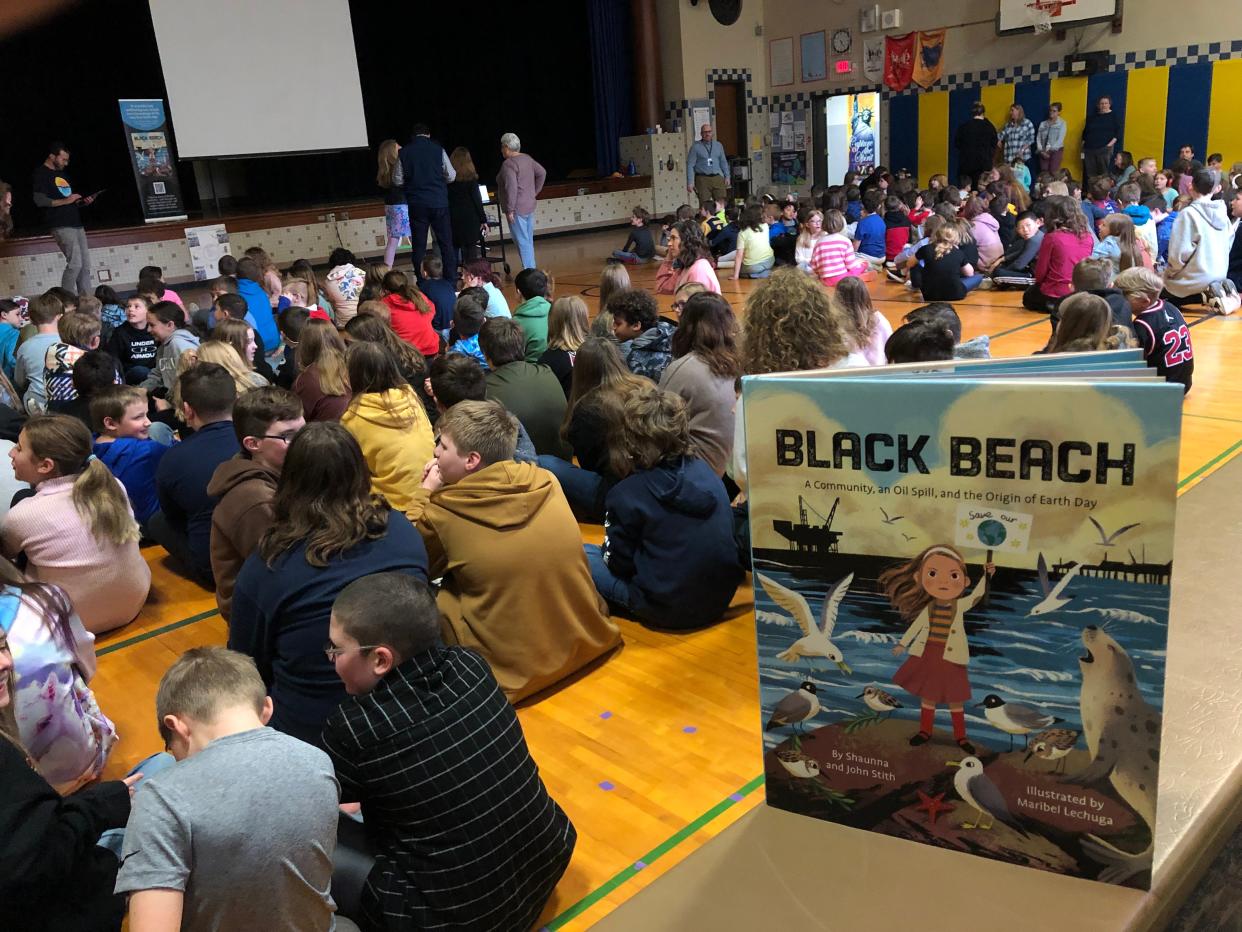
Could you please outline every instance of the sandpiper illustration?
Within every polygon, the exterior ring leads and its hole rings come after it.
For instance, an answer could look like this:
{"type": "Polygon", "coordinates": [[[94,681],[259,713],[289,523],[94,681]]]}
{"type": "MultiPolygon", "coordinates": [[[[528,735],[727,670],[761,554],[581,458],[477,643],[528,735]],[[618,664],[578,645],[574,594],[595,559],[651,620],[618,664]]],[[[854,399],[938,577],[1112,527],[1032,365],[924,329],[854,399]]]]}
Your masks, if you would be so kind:
{"type": "Polygon", "coordinates": [[[856,698],[861,698],[870,710],[878,714],[890,715],[895,710],[904,706],[892,695],[873,685],[865,688],[856,698]]]}
{"type": "Polygon", "coordinates": [[[959,761],[947,761],[945,765],[959,768],[954,777],[954,787],[960,797],[979,814],[972,822],[961,822],[961,829],[991,829],[997,819],[1021,831],[1009,811],[1002,795],[991,779],[984,773],[983,764],[977,757],[969,756],[959,761]],[[987,825],[982,825],[985,814],[990,817],[987,825]]]}
{"type": "Polygon", "coordinates": [[[984,697],[983,702],[976,704],[976,708],[984,708],[984,715],[992,725],[1010,736],[1010,751],[1013,751],[1013,735],[1023,735],[1028,749],[1030,744],[1030,734],[1048,728],[1062,721],[1061,718],[1046,714],[1042,710],[1027,704],[1005,701],[995,694],[990,694],[984,697]]]}
{"type": "Polygon", "coordinates": [[[761,574],[757,575],[763,588],[776,604],[791,615],[802,630],[804,636],[796,641],[788,648],[777,655],[778,659],[790,662],[802,657],[812,658],[821,657],[834,662],[845,674],[851,674],[853,670],[845,663],[842,653],[830,640],[836,622],[838,610],[853,579],[853,572],[831,586],[824,598],[820,622],[816,622],[809,604],[803,595],[761,574]]]}
{"type": "Polygon", "coordinates": [[[805,779],[816,778],[819,774],[819,766],[817,762],[799,750],[783,749],[777,752],[778,762],[793,776],[805,779]]]}
{"type": "Polygon", "coordinates": [[[765,726],[765,731],[784,725],[793,725],[796,731],[801,731],[800,724],[814,717],[821,710],[814,683],[808,680],[803,682],[798,689],[789,693],[778,702],[770,718],[765,726]]]}
{"type": "Polygon", "coordinates": [[[1054,587],[1050,581],[1046,562],[1041,552],[1037,560],[1038,579],[1044,598],[1028,612],[1028,616],[1038,616],[1059,610],[1069,603],[1075,597],[1062,595],[1069,582],[1078,574],[1082,564],[1076,564],[1070,568],[1054,587]]]}
{"type": "Polygon", "coordinates": [[[1028,739],[1028,750],[1024,760],[1025,764],[1033,755],[1041,759],[1056,762],[1052,773],[1063,773],[1066,765],[1065,759],[1076,746],[1080,732],[1068,729],[1048,729],[1028,739]]]}

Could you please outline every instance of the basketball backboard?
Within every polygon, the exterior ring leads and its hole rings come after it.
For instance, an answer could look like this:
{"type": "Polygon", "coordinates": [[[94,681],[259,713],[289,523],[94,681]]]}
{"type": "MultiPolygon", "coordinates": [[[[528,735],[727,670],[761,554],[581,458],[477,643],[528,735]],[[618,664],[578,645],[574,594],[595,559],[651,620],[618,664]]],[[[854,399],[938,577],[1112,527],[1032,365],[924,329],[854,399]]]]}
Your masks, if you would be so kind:
{"type": "Polygon", "coordinates": [[[998,36],[1066,29],[1093,23],[1110,21],[1116,18],[1120,10],[1121,0],[999,0],[996,28],[998,36]]]}

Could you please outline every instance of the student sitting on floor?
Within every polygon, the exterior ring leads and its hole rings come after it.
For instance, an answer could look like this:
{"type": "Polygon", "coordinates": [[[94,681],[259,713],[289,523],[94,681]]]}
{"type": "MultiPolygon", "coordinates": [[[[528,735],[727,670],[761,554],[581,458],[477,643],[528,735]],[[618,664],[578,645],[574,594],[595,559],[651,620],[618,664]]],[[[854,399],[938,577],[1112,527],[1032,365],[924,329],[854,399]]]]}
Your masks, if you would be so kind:
{"type": "Polygon", "coordinates": [[[132,929],[332,929],[334,906],[330,891],[340,796],[330,760],[321,750],[265,727],[274,709],[251,659],[218,647],[195,647],[178,658],[161,678],[155,704],[160,736],[179,763],[149,777],[137,790],[125,836],[116,892],[129,894],[129,921],[132,929]]]}
{"type": "Polygon", "coordinates": [[[487,374],[487,395],[490,400],[498,401],[527,428],[539,454],[558,456],[568,460],[570,452],[560,432],[566,409],[566,398],[558,380],[550,368],[525,362],[526,335],[516,320],[489,319],[480,333],[480,343],[490,370],[487,374]]]}
{"type": "Polygon", "coordinates": [[[1147,269],[1135,267],[1122,272],[1117,278],[1115,284],[1125,296],[1133,312],[1133,328],[1139,344],[1149,365],[1154,365],[1158,373],[1168,381],[1182,384],[1186,393],[1191,389],[1194,366],[1194,354],[1190,333],[1180,309],[1171,303],[1161,300],[1163,284],[1159,276],[1147,269]]]}
{"type": "Polygon", "coordinates": [[[418,287],[434,307],[433,327],[441,337],[447,340],[451,328],[455,320],[456,293],[453,283],[443,279],[444,270],[443,261],[439,255],[429,253],[424,256],[421,265],[422,276],[418,287]]]}
{"type": "Polygon", "coordinates": [[[1142,204],[1143,192],[1138,184],[1131,182],[1120,185],[1117,191],[1117,203],[1119,211],[1129,217],[1134,225],[1135,234],[1146,247],[1148,254],[1153,257],[1158,254],[1158,245],[1156,227],[1149,208],[1142,204]]]}
{"type": "Polygon", "coordinates": [[[357,441],[339,423],[317,422],[300,431],[291,444],[273,502],[273,522],[237,577],[229,623],[229,646],[253,658],[276,706],[271,727],[316,744],[327,718],[345,695],[322,648],[327,638],[331,604],[347,584],[374,571],[396,571],[427,581],[428,560],[422,541],[406,517],[373,492],[371,479],[357,441]]]}
{"type": "Polygon", "coordinates": [[[547,349],[548,318],[551,305],[548,297],[549,285],[546,274],[539,269],[525,269],[514,278],[514,285],[523,299],[522,303],[513,310],[513,318],[521,327],[525,335],[525,361],[534,364],[547,349]]]}
{"type": "Polygon", "coordinates": [[[151,422],[147,415],[148,399],[143,389],[132,386],[113,386],[98,393],[91,403],[91,416],[97,435],[93,447],[94,453],[123,485],[129,497],[135,518],[142,528],[159,507],[155,477],[161,461],[171,447],[149,437],[151,422]]]}
{"type": "Polygon", "coordinates": [[[931,243],[921,249],[916,257],[922,263],[920,280],[918,286],[926,301],[955,301],[963,299],[970,290],[981,282],[982,276],[977,274],[961,245],[958,230],[954,223],[946,221],[937,231],[931,243]]]}
{"type": "Polygon", "coordinates": [[[769,276],[775,263],[775,255],[770,243],[768,226],[763,222],[762,209],[758,204],[751,204],[743,210],[740,223],[740,229],[733,261],[733,280],[737,281],[740,277],[755,278],[765,278],[769,276]]]}
{"type": "Polygon", "coordinates": [[[843,278],[850,275],[856,275],[868,280],[874,276],[867,261],[858,257],[851,242],[844,234],[845,223],[841,212],[831,209],[825,212],[823,220],[823,235],[816,244],[812,252],[811,265],[812,272],[826,286],[833,286],[843,278]]]}
{"type": "Polygon", "coordinates": [[[910,218],[909,212],[901,198],[893,194],[885,197],[883,218],[885,226],[885,261],[892,261],[916,236],[916,229],[910,218]]]}
{"type": "Polygon", "coordinates": [[[1126,268],[1137,266],[1154,267],[1152,255],[1148,253],[1145,245],[1136,235],[1133,221],[1126,214],[1110,214],[1099,223],[1098,228],[1100,240],[1092,249],[1092,258],[1103,258],[1110,261],[1114,275],[1126,268]]]}
{"type": "Polygon", "coordinates": [[[1072,275],[1074,267],[1078,262],[1090,256],[1093,244],[1086,217],[1077,201],[1068,196],[1056,195],[1046,198],[1045,233],[1036,262],[1035,281],[1023,294],[1023,306],[1030,310],[1051,314],[1059,300],[1072,292],[1072,275]]]}
{"type": "Polygon", "coordinates": [[[15,477],[36,489],[35,494],[13,505],[0,526],[0,540],[5,558],[13,559],[24,553],[27,577],[61,586],[66,591],[88,631],[99,635],[132,621],[144,604],[150,588],[151,572],[139,549],[139,530],[123,487],[93,453],[90,433],[78,419],[62,415],[33,416],[22,429],[16,446],[10,453],[15,477]]]}
{"type": "Polygon", "coordinates": [[[589,334],[590,326],[588,309],[584,300],[576,295],[567,295],[554,300],[549,315],[549,333],[548,348],[539,360],[539,364],[548,366],[557,377],[567,398],[571,392],[573,367],[577,351],[589,334]]]}
{"type": "Polygon", "coordinates": [[[377,343],[358,342],[351,344],[346,355],[348,380],[353,396],[339,422],[358,440],[370,473],[372,489],[399,511],[408,512],[420,488],[423,466],[431,456],[434,446],[433,432],[425,410],[414,389],[402,376],[395,358],[387,348],[377,343]]]}
{"type": "MultiPolygon", "coordinates": [[[[1081,261],[1074,267],[1072,278],[1075,293],[1088,293],[1103,298],[1109,306],[1113,324],[1127,328],[1132,328],[1132,314],[1130,305],[1121,291],[1114,286],[1114,275],[1112,266],[1109,260],[1104,258],[1089,258],[1081,261]]],[[[1055,310],[1051,316],[1054,331],[1059,319],[1059,313],[1055,310]]]]}
{"type": "Polygon", "coordinates": [[[870,268],[874,270],[882,266],[885,259],[886,226],[883,218],[879,213],[884,200],[884,193],[877,188],[871,188],[862,195],[862,212],[853,235],[853,246],[858,256],[867,262],[870,268]]]}
{"type": "Polygon", "coordinates": [[[887,361],[892,364],[896,364],[952,360],[954,352],[954,334],[943,321],[916,320],[904,324],[895,330],[887,342],[885,349],[887,361]]]}
{"type": "Polygon", "coordinates": [[[296,348],[298,374],[292,384],[292,389],[302,402],[306,422],[321,420],[339,420],[348,406],[350,399],[350,388],[346,369],[345,346],[335,325],[327,321],[308,320],[302,330],[296,348]]]}
{"type": "Polygon", "coordinates": [[[655,255],[655,245],[649,224],[651,215],[645,208],[639,206],[632,209],[628,237],[622,249],[612,252],[612,258],[628,264],[639,264],[652,260],[655,255]]]}
{"type": "Polygon", "coordinates": [[[870,366],[885,365],[884,346],[893,329],[884,316],[874,307],[866,285],[860,278],[849,276],[839,281],[832,295],[834,311],[839,314],[841,326],[850,354],[856,353],[864,357],[870,366]]]}
{"type": "Polygon", "coordinates": [[[658,307],[651,293],[641,290],[632,290],[612,299],[609,309],[614,318],[614,335],[620,345],[620,352],[630,371],[658,383],[664,371],[672,360],[671,342],[677,326],[658,317],[658,307]]]}
{"type": "Polygon", "coordinates": [[[512,461],[518,432],[516,419],[496,402],[462,401],[441,416],[434,461],[427,465],[421,493],[410,514],[427,545],[431,578],[445,577],[437,599],[444,618],[445,641],[476,649],[485,656],[511,703],[565,679],[621,642],[620,631],[608,617],[592,583],[577,523],[553,475],[531,464],[512,461]]]}
{"type": "Polygon", "coordinates": [[[1018,215],[1016,222],[1016,236],[1003,255],[998,266],[992,272],[993,286],[997,288],[1027,288],[1035,283],[1034,273],[1039,251],[1044,235],[1041,219],[1032,211],[1025,211],[1018,215]]]}
{"type": "Polygon", "coordinates": [[[166,396],[176,382],[180,358],[184,352],[197,350],[200,342],[198,336],[186,328],[185,310],[180,306],[170,301],[162,301],[151,307],[148,327],[158,344],[155,360],[150,372],[141,385],[143,389],[166,396]]]}
{"type": "Polygon", "coordinates": [[[5,926],[41,932],[68,930],[120,930],[126,907],[124,898],[113,893],[119,863],[114,852],[95,844],[103,831],[125,827],[130,811],[130,789],[141,775],[96,784],[63,797],[37,769],[36,760],[13,724],[17,695],[13,660],[4,630],[0,628],[0,786],[5,787],[0,799],[0,902],[12,921],[5,926]]]}
{"type": "Polygon", "coordinates": [[[440,335],[433,329],[434,309],[415,285],[401,271],[391,270],[383,277],[384,302],[390,311],[390,324],[396,335],[418,350],[425,357],[435,356],[440,350],[440,335]]]}
{"type": "Polygon", "coordinates": [[[177,567],[207,589],[215,589],[211,560],[212,517],[217,500],[208,491],[213,475],[222,464],[238,454],[240,447],[232,421],[237,395],[233,379],[223,367],[212,363],[198,363],[179,377],[180,415],[192,432],[186,439],[169,450],[156,470],[155,485],[160,508],[147,522],[146,534],[167,550],[177,567]]]}
{"type": "Polygon", "coordinates": [[[207,487],[207,494],[217,500],[211,519],[210,547],[211,565],[216,588],[216,600],[221,616],[227,621],[230,616],[234,585],[239,571],[273,521],[273,500],[277,484],[290,443],[305,423],[301,401],[288,390],[269,387],[247,391],[238,398],[233,411],[233,427],[240,449],[236,456],[220,464],[207,487]]]}
{"type": "MultiPolygon", "coordinates": [[[[486,401],[487,382],[485,370],[474,358],[460,354],[447,354],[433,360],[429,368],[426,389],[433,400],[437,410],[437,417],[459,402],[467,400],[476,401],[486,401]]],[[[519,420],[517,445],[513,459],[518,462],[536,462],[538,456],[533,443],[519,420]]]]}
{"type": "Polygon", "coordinates": [[[1058,310],[1061,319],[1044,352],[1051,354],[1079,352],[1094,352],[1104,350],[1125,348],[1133,344],[1133,332],[1126,327],[1113,324],[1110,310],[1106,302],[1098,296],[1086,293],[1077,293],[1069,296],[1060,303],[1058,310]]]}
{"type": "Polygon", "coordinates": [[[47,349],[44,366],[44,384],[46,396],[43,403],[44,408],[53,401],[71,401],[75,395],[72,376],[73,366],[82,355],[99,347],[100,322],[89,314],[71,312],[61,317],[58,323],[59,340],[47,349]]]}
{"type": "Polygon", "coordinates": [[[529,752],[517,717],[507,704],[486,661],[475,652],[441,643],[437,604],[428,587],[408,576],[379,572],[357,580],[344,589],[333,604],[328,651],[349,696],[327,721],[322,741],[334,764],[343,802],[359,801],[368,835],[376,841],[375,862],[362,893],[360,918],[370,928],[531,929],[569,862],[577,837],[572,823],[547,792],[529,752]]]}
{"type": "Polygon", "coordinates": [[[458,337],[449,348],[449,353],[469,355],[474,358],[486,369],[487,363],[479,344],[479,334],[486,319],[485,309],[478,300],[468,296],[459,299],[455,311],[455,331],[458,337]]]}
{"type": "Polygon", "coordinates": [[[97,669],[93,635],[85,630],[62,588],[26,580],[13,564],[0,560],[0,637],[7,635],[13,666],[12,712],[18,735],[38,772],[64,796],[99,778],[117,738],[116,728],[100,708],[89,684],[97,669]]]}
{"type": "Polygon", "coordinates": [[[121,366],[124,379],[128,384],[140,384],[146,379],[155,363],[157,348],[156,340],[149,330],[149,302],[139,294],[125,299],[125,322],[113,331],[108,349],[121,366]]]}
{"type": "Polygon", "coordinates": [[[604,545],[585,545],[595,587],[612,607],[657,627],[679,629],[699,627],[716,622],[728,606],[744,574],[733,533],[733,517],[725,487],[709,465],[692,454],[685,405],[680,397],[648,385],[628,395],[612,430],[619,432],[630,456],[629,471],[607,494],[604,545]]]}
{"type": "Polygon", "coordinates": [[[120,375],[116,360],[106,350],[98,349],[83,354],[75,363],[73,369],[73,381],[76,397],[71,400],[49,403],[49,413],[64,414],[76,417],[93,431],[93,424],[90,413],[90,401],[99,391],[121,383],[120,375]]]}
{"type": "Polygon", "coordinates": [[[968,341],[962,342],[962,328],[961,319],[952,305],[946,302],[933,302],[908,312],[903,319],[903,323],[928,323],[942,330],[946,328],[951,332],[954,344],[952,358],[959,359],[990,359],[990,337],[985,333],[968,341]]]}

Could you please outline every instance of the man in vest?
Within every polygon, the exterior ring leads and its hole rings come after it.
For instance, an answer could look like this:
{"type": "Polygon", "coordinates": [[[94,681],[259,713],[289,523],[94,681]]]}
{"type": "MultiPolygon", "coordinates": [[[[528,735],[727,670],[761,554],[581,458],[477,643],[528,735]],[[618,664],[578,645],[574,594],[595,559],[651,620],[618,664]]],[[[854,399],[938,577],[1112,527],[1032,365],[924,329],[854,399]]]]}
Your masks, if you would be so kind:
{"type": "Polygon", "coordinates": [[[412,233],[411,241],[413,270],[421,282],[422,276],[421,265],[426,249],[428,228],[433,232],[443,260],[444,278],[455,282],[457,265],[456,252],[453,245],[446,184],[455,181],[456,174],[444,149],[429,137],[429,127],[419,122],[413,128],[411,141],[401,149],[399,157],[403,178],[403,187],[408,206],[412,233]]]}

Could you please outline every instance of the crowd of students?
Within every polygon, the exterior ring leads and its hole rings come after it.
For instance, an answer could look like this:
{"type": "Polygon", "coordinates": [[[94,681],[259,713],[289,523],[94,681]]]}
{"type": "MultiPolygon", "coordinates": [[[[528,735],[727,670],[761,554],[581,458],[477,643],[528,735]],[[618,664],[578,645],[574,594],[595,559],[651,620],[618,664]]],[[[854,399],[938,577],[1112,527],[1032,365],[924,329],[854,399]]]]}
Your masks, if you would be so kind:
{"type": "Polygon", "coordinates": [[[531,925],[566,867],[576,839],[572,824],[543,787],[511,707],[604,659],[623,641],[614,614],[677,631],[719,622],[749,566],[744,516],[747,474],[739,378],[749,374],[989,356],[987,336],[963,342],[957,302],[976,287],[1024,288],[1024,305],[1050,317],[1049,353],[1138,345],[1163,376],[1191,388],[1194,350],[1178,306],[1191,300],[1225,302],[1242,268],[1239,179],[1185,165],[1189,191],[1167,202],[1144,159],[1110,185],[1092,178],[1085,201],[1074,181],[1041,174],[1030,191],[1007,165],[958,188],[935,176],[925,190],[882,169],[798,201],[684,207],[654,234],[646,210],[635,209],[629,241],[602,270],[598,316],[538,268],[517,275],[518,306],[510,308],[485,259],[465,263],[460,283],[445,282],[439,257],[426,257],[416,278],[335,249],[321,282],[309,261],[280,270],[260,248],[222,261],[208,307],[189,308],[153,267],[125,299],[106,286],[84,297],[60,289],[0,304],[0,428],[20,490],[0,519],[0,769],[8,792],[0,806],[0,899],[39,917],[31,928],[116,928],[128,905],[131,928],[401,928],[443,924],[516,929],[531,925]],[[229,646],[188,651],[162,677],[156,719],[166,749],[121,781],[97,782],[119,736],[91,691],[94,636],[128,624],[148,601],[151,578],[141,544],[161,544],[177,571],[214,592],[229,646]],[[882,272],[926,299],[894,329],[872,303],[868,284],[882,272]],[[744,325],[721,293],[717,270],[763,280],[746,296],[744,325]],[[673,296],[669,312],[631,281],[626,266],[658,259],[654,292],[673,296]],[[604,524],[603,544],[583,546],[578,521],[604,524]]]}

